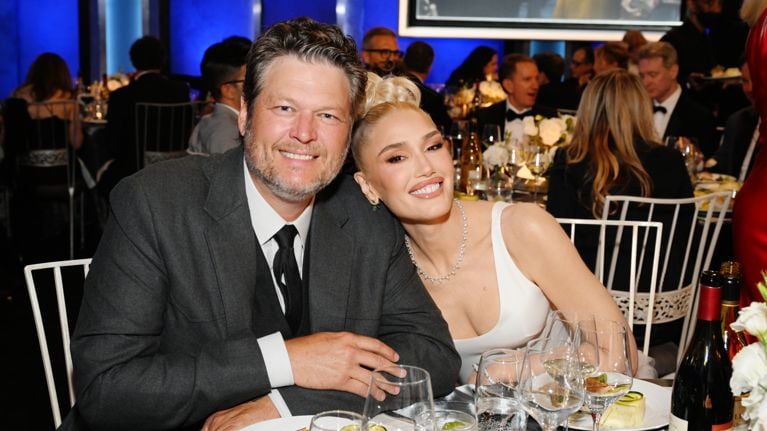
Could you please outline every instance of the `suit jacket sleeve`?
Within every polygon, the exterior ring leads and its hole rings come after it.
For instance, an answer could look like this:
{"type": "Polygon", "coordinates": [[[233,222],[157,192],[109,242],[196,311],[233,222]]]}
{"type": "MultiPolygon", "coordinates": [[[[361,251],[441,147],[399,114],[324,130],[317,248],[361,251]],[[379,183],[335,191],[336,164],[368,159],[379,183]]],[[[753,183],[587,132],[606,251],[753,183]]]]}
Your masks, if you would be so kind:
{"type": "MultiPolygon", "coordinates": [[[[368,238],[359,243],[361,248],[355,251],[354,255],[365,255],[370,247],[387,250],[378,254],[387,264],[380,269],[381,273],[372,274],[372,278],[383,279],[383,298],[379,305],[374,305],[375,310],[370,310],[371,301],[367,300],[364,291],[371,283],[365,282],[363,271],[354,271],[352,287],[356,291],[349,307],[351,319],[347,318],[345,330],[378,338],[400,354],[399,364],[415,365],[426,369],[430,374],[435,397],[446,395],[454,389],[460,367],[460,358],[455,349],[446,324],[440,312],[424,287],[411,262],[404,245],[404,233],[394,218],[379,212],[376,218],[380,225],[377,230],[370,229],[368,238]],[[389,232],[386,239],[382,239],[378,232],[389,232]],[[356,300],[359,291],[364,292],[356,300]],[[367,310],[371,311],[360,312],[351,310],[367,310]],[[378,317],[372,319],[373,313],[378,317]]],[[[364,402],[363,398],[351,394],[328,391],[319,392],[295,387],[280,388],[280,392],[294,415],[301,414],[311,414],[324,410],[340,408],[361,411],[364,402]]],[[[371,266],[355,260],[353,266],[371,266]]],[[[359,226],[359,235],[369,224],[359,226]]],[[[370,215],[362,214],[366,219],[370,215]]],[[[363,208],[368,213],[369,208],[363,208]]]]}
{"type": "MultiPolygon", "coordinates": [[[[215,324],[221,317],[198,315],[189,318],[200,332],[169,336],[170,325],[166,316],[185,312],[174,297],[181,294],[169,286],[194,285],[198,276],[190,274],[188,280],[179,279],[179,272],[168,272],[174,251],[167,248],[159,231],[171,229],[167,214],[155,214],[156,206],[146,196],[139,175],[124,180],[112,193],[112,212],[86,282],[82,304],[71,346],[74,363],[74,380],[79,411],[86,423],[93,429],[176,429],[199,423],[211,413],[267,393],[271,389],[256,338],[252,333],[246,332],[219,337],[206,337],[203,343],[201,334],[215,324]]],[[[208,298],[195,291],[189,294],[202,303],[208,298]]],[[[208,285],[210,280],[200,280],[199,285],[208,285]]]]}

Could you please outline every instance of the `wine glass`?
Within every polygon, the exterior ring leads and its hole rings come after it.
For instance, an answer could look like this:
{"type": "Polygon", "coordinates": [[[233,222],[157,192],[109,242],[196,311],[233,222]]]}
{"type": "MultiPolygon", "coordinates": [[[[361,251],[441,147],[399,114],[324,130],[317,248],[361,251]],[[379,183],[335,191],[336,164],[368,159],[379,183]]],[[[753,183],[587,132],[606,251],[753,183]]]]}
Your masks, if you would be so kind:
{"type": "Polygon", "coordinates": [[[362,415],[353,412],[338,410],[333,410],[319,413],[313,416],[310,423],[309,431],[361,431],[362,425],[364,419],[362,415]]]}
{"type": "Polygon", "coordinates": [[[544,431],[553,431],[560,425],[564,424],[569,416],[580,408],[583,403],[584,391],[580,361],[577,354],[577,341],[543,337],[528,342],[523,365],[519,388],[520,399],[523,407],[538,423],[544,431]]]}
{"type": "Polygon", "coordinates": [[[527,151],[526,144],[521,140],[513,138],[510,138],[507,147],[509,155],[509,161],[507,165],[507,171],[510,177],[510,181],[512,188],[512,195],[509,199],[510,203],[513,199],[513,189],[515,185],[517,173],[522,166],[526,165],[528,152],[527,151]]]}
{"type": "Polygon", "coordinates": [[[500,126],[496,124],[485,124],[482,131],[481,138],[482,143],[485,148],[489,147],[496,143],[500,142],[501,140],[500,126]]]}
{"type": "Polygon", "coordinates": [[[475,403],[477,415],[478,429],[482,431],[500,430],[509,431],[526,430],[527,414],[521,406],[518,391],[518,387],[524,356],[524,350],[504,349],[491,349],[482,354],[479,363],[475,387],[475,403]]]}
{"type": "Polygon", "coordinates": [[[545,171],[548,164],[548,150],[540,145],[532,144],[528,144],[528,154],[526,158],[526,165],[534,177],[534,194],[533,201],[537,203],[538,201],[539,178],[545,171]]]}
{"type": "Polygon", "coordinates": [[[373,373],[363,409],[363,420],[362,429],[366,430],[376,425],[381,425],[388,431],[433,431],[435,422],[434,404],[430,376],[426,370],[417,367],[404,365],[399,365],[376,369],[373,373]]]}
{"type": "Polygon", "coordinates": [[[627,393],[631,388],[633,379],[629,357],[628,339],[625,327],[618,322],[605,320],[598,320],[595,330],[582,330],[582,345],[599,345],[596,353],[598,366],[591,375],[585,377],[584,386],[585,392],[584,403],[591,414],[593,421],[593,431],[598,431],[601,417],[606,408],[627,393]]]}

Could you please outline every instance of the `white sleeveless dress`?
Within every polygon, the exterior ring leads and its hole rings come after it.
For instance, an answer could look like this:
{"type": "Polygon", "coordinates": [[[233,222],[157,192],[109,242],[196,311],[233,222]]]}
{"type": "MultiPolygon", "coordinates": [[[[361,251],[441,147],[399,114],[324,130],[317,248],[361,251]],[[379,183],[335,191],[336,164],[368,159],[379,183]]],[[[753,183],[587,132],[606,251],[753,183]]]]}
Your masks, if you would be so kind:
{"type": "Polygon", "coordinates": [[[491,235],[499,296],[499,319],[495,326],[487,332],[477,337],[454,340],[456,348],[462,359],[460,378],[462,383],[466,383],[474,371],[474,366],[478,364],[480,356],[484,351],[494,348],[516,348],[524,346],[527,341],[536,337],[543,330],[550,308],[548,301],[538,286],[524,276],[513,261],[506,248],[501,229],[501,213],[508,203],[498,202],[492,208],[491,235]]]}

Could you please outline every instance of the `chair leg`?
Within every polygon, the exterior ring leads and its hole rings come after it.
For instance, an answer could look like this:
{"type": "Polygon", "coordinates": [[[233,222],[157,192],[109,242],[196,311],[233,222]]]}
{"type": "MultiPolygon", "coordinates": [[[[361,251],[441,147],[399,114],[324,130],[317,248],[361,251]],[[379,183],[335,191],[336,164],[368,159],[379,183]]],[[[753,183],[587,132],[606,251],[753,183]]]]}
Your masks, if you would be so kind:
{"type": "Polygon", "coordinates": [[[70,187],[68,191],[69,195],[69,204],[68,206],[69,212],[69,260],[74,259],[74,190],[70,187]]]}

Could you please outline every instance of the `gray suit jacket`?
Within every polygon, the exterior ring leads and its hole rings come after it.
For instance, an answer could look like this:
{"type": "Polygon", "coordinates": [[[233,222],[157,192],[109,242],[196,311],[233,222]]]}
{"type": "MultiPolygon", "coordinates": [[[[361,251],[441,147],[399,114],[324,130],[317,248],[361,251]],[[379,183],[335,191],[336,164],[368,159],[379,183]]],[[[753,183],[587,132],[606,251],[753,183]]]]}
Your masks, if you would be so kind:
{"type": "Polygon", "coordinates": [[[213,112],[208,115],[204,116],[196,126],[190,137],[189,146],[189,152],[195,154],[212,154],[223,153],[240,145],[240,136],[237,122],[238,118],[238,114],[228,107],[220,103],[216,103],[213,108],[213,112]]]}
{"type": "MultiPolygon", "coordinates": [[[[197,427],[209,414],[267,394],[271,388],[256,337],[264,335],[253,324],[255,290],[274,287],[256,285],[257,273],[269,270],[257,266],[257,241],[252,229],[244,188],[242,149],[235,149],[223,155],[208,157],[192,156],[150,166],[120,183],[111,195],[112,213],[87,278],[81,310],[72,341],[77,404],[68,429],[83,429],[82,423],[93,429],[172,429],[197,427]]],[[[309,302],[311,331],[348,331],[379,338],[400,353],[400,363],[424,366],[431,374],[435,395],[450,393],[456,381],[460,362],[440,313],[422,285],[405,251],[402,228],[386,210],[373,212],[353,181],[343,176],[317,195],[310,230],[310,252],[309,302]]],[[[361,410],[363,399],[347,393],[287,387],[279,389],[293,414],[307,414],[329,409],[361,410]]]]}

